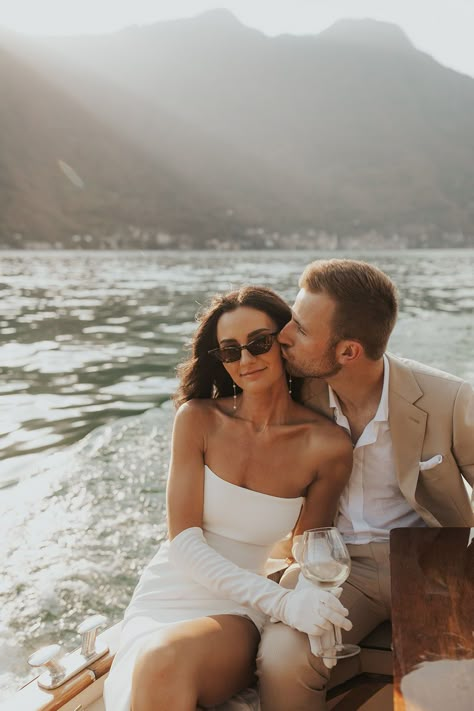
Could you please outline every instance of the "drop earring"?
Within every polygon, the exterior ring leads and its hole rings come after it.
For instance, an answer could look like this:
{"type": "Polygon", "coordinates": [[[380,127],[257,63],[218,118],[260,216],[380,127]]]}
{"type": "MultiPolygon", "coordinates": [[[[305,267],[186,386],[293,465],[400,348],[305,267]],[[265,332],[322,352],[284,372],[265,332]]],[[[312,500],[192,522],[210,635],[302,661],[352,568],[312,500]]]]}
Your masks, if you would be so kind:
{"type": "Polygon", "coordinates": [[[234,382],[233,383],[233,410],[235,411],[237,408],[237,395],[236,386],[234,382]]]}
{"type": "Polygon", "coordinates": [[[291,397],[292,393],[292,377],[290,373],[288,383],[288,391],[291,397]]]}

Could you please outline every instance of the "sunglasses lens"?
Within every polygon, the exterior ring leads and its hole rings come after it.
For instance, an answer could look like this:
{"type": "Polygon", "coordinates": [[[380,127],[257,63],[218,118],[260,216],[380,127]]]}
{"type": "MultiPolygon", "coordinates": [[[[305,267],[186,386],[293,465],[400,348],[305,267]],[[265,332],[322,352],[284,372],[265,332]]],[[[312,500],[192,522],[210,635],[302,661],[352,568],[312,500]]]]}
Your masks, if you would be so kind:
{"type": "Polygon", "coordinates": [[[269,351],[272,346],[273,340],[273,335],[265,335],[256,339],[251,343],[247,347],[250,353],[254,356],[260,355],[265,353],[269,351]]]}
{"type": "Polygon", "coordinates": [[[222,362],[226,363],[233,362],[240,360],[241,352],[239,348],[225,347],[227,348],[222,348],[215,352],[216,357],[222,362]]]}

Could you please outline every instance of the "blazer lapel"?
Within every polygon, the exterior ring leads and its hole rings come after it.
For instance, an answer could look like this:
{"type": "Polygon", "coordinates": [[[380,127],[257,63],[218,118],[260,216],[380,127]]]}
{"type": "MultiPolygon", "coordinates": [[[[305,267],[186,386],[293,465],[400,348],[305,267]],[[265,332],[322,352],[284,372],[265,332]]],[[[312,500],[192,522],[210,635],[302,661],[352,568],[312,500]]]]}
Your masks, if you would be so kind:
{"type": "Polygon", "coordinates": [[[419,472],[419,463],[421,459],[427,415],[418,408],[405,400],[397,393],[390,393],[389,402],[389,422],[397,476],[400,488],[406,497],[413,502],[415,498],[415,493],[419,472]]]}
{"type": "Polygon", "coordinates": [[[410,504],[422,515],[426,522],[439,527],[439,523],[431,513],[419,505],[416,500],[416,490],[419,474],[419,463],[422,458],[422,452],[426,428],[427,414],[414,404],[423,394],[411,370],[402,360],[387,354],[390,364],[389,407],[389,422],[397,476],[401,491],[410,504]]]}

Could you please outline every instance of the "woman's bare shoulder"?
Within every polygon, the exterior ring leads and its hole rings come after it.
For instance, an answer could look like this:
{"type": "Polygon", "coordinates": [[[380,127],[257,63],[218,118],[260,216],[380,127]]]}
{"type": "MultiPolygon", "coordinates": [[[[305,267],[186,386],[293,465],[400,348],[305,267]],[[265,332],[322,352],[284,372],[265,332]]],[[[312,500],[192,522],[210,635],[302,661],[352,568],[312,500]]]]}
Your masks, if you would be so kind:
{"type": "Polygon", "coordinates": [[[173,442],[178,443],[185,441],[197,443],[201,449],[205,447],[205,443],[209,433],[214,428],[212,399],[192,399],[180,405],[176,412],[173,429],[173,442]]]}
{"type": "Polygon", "coordinates": [[[176,418],[184,422],[195,422],[197,417],[201,421],[218,416],[220,414],[228,414],[232,407],[229,402],[233,398],[194,398],[180,405],[176,413],[176,418]]]}

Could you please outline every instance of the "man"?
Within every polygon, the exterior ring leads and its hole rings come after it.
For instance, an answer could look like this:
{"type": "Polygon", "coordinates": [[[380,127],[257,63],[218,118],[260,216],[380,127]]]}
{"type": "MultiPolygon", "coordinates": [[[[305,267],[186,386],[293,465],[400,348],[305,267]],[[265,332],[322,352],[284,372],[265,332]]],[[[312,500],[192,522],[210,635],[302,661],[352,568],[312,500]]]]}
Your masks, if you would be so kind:
{"type": "MultiPolygon", "coordinates": [[[[293,318],[281,332],[279,338],[288,369],[294,375],[306,377],[303,393],[303,403],[324,413],[349,432],[354,445],[354,462],[350,480],[340,499],[337,525],[346,540],[352,560],[351,576],[344,585],[341,601],[348,610],[354,628],[344,636],[347,642],[358,642],[391,614],[389,560],[389,532],[392,528],[410,526],[474,526],[474,516],[465,482],[474,485],[474,400],[472,387],[461,379],[418,363],[386,354],[385,350],[397,316],[396,288],[387,275],[372,265],[352,260],[332,259],[313,262],[305,270],[299,282],[300,289],[293,308],[293,318]]],[[[321,659],[311,654],[307,636],[280,623],[268,625],[263,635],[258,661],[263,711],[316,711],[325,708],[325,695],[330,673],[321,659]]],[[[357,658],[340,661],[333,673],[342,681],[357,672],[357,658]]],[[[294,586],[296,578],[292,577],[281,582],[288,587],[294,586]]]]}

